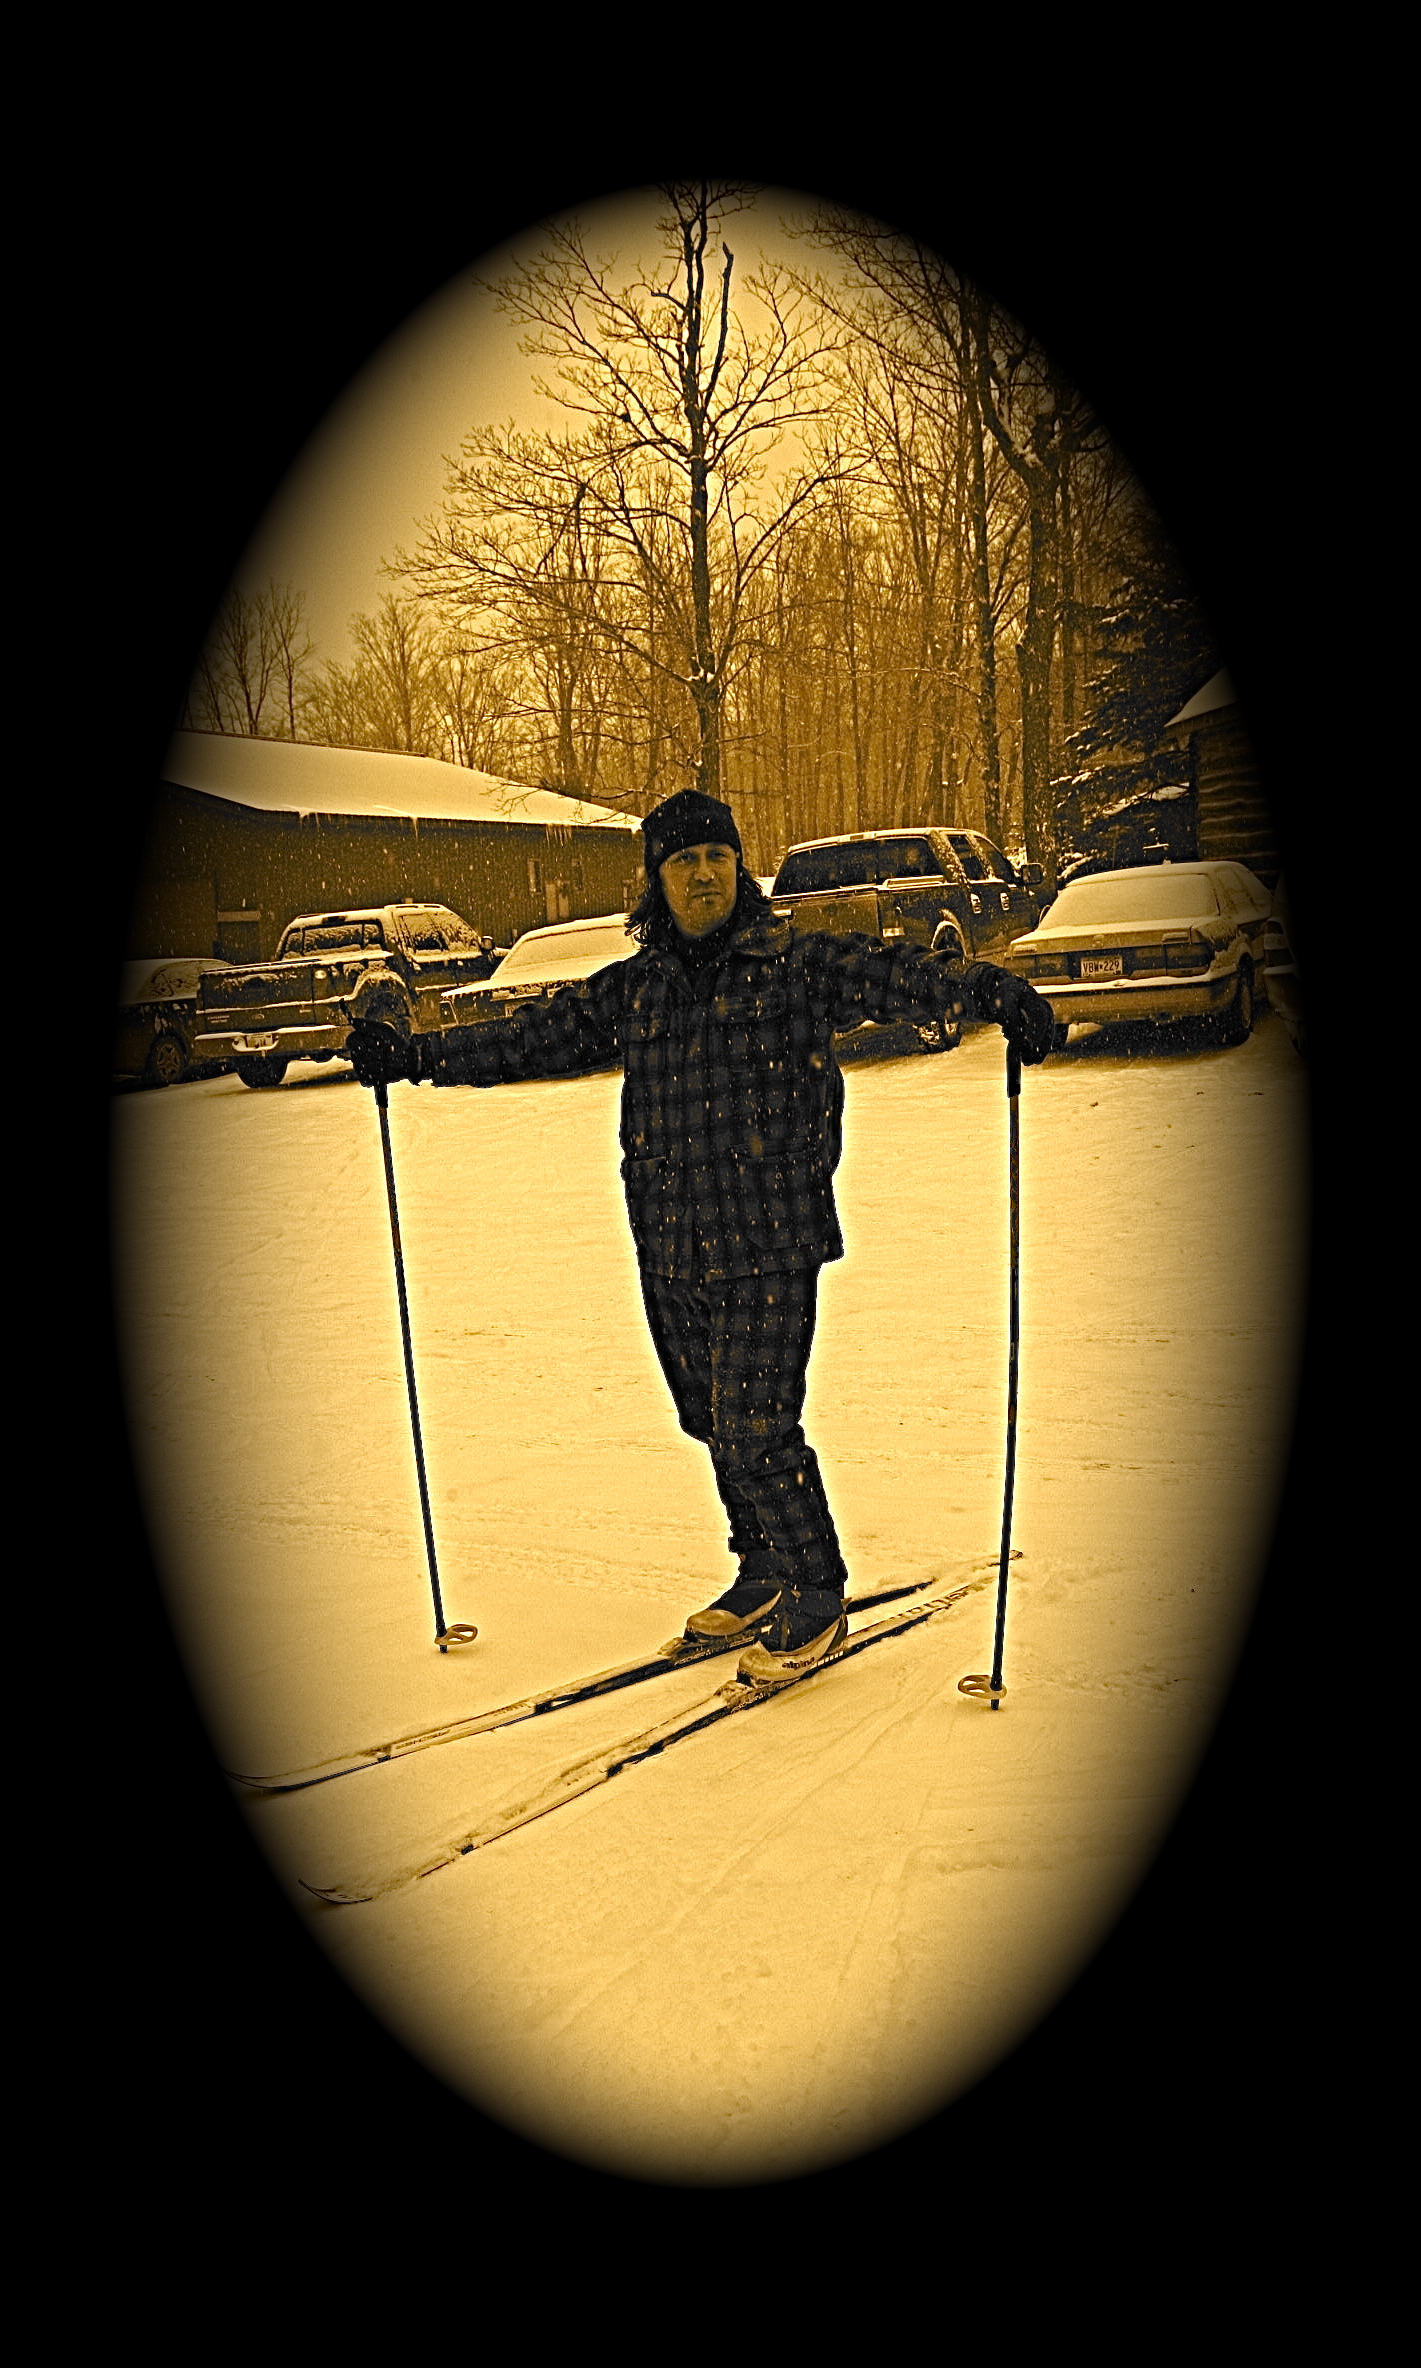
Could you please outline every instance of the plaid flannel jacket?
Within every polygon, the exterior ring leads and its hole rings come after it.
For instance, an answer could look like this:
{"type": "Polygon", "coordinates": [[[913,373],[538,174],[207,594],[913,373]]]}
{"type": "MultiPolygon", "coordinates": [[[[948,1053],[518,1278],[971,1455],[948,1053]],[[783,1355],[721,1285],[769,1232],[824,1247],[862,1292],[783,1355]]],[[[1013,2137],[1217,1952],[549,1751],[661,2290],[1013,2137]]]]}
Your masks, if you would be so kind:
{"type": "Polygon", "coordinates": [[[935,1018],[962,995],[961,982],[922,949],[858,935],[797,934],[788,923],[760,919],[734,937],[711,974],[694,983],[675,957],[649,948],[540,1004],[480,1026],[446,1032],[430,1072],[434,1083],[482,1085],[566,1073],[620,1058],[625,1070],[621,1115],[622,1172],[634,1245],[643,1267],[663,1276],[719,1282],[764,1271],[807,1270],[844,1254],[831,1180],[840,1155],[843,1080],[832,1050],[832,1035],[866,1021],[935,1018]]]}

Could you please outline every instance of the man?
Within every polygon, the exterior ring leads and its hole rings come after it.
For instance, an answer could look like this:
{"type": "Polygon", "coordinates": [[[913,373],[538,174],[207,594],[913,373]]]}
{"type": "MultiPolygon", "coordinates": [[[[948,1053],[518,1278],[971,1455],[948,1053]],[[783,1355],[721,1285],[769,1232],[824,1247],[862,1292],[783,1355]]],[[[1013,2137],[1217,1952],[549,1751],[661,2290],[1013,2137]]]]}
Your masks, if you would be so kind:
{"type": "Polygon", "coordinates": [[[686,1622],[688,1640],[746,1645],[742,1674],[768,1684],[810,1665],[843,1640],[846,1573],[816,1459],[800,1428],[820,1266],[844,1254],[833,1195],[844,1091],[831,1039],[862,1020],[996,1018],[1028,1063],[1043,1060],[1051,1042],[1051,1010],[1027,983],[982,963],[957,976],[924,950],[860,935],[801,934],[776,918],[745,864],[731,807],[692,790],[663,802],[642,824],[646,889],[629,922],[642,950],[541,1005],[490,1023],[406,1044],[386,1025],[354,1027],[346,1048],[364,1085],[403,1077],[470,1086],[561,1073],[620,1057],[625,1069],[621,1119],[622,1169],[647,1321],[683,1429],[708,1447],[740,1570],[729,1590],[686,1622]]]}

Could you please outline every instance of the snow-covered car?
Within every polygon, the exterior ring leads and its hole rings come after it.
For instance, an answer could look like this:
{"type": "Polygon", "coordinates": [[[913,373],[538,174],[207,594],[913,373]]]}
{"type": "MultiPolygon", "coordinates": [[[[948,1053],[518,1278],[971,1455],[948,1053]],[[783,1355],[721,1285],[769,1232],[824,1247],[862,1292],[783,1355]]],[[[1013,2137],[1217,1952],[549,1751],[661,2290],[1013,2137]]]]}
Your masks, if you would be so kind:
{"type": "Polygon", "coordinates": [[[165,1087],[196,1073],[217,1074],[229,1064],[219,1060],[195,1060],[193,1046],[197,1028],[197,982],[204,973],[221,971],[228,966],[214,957],[130,960],[121,971],[112,1071],[119,1076],[141,1077],[150,1086],[165,1087]]]}
{"type": "Polygon", "coordinates": [[[363,1017],[387,1020],[407,1035],[434,1033],[449,1022],[442,1017],[447,990],[489,976],[495,950],[491,940],[446,906],[402,901],[398,904],[296,915],[285,927],[273,962],[227,966],[222,978],[203,981],[199,993],[200,1023],[194,1049],[200,1055],[226,1059],[249,1088],[279,1086],[293,1057],[328,1062],[342,1052],[352,1022],[363,1017]]]}
{"type": "Polygon", "coordinates": [[[598,971],[639,951],[637,941],[628,934],[625,913],[543,926],[524,933],[487,980],[454,989],[443,998],[442,1019],[444,1025],[468,1026],[499,1018],[531,1002],[545,1003],[564,987],[580,985],[598,971]]]}
{"type": "Polygon", "coordinates": [[[1204,1021],[1223,1044],[1240,1044],[1250,1035],[1258,1002],[1266,998],[1264,941],[1271,900],[1267,887],[1242,864],[1220,861],[1161,865],[1095,873],[1063,888],[1038,926],[1010,944],[1005,965],[1034,985],[1051,1006],[1060,1049],[1072,1023],[1164,1025],[1187,1019],[1204,1021]]]}
{"type": "MultiPolygon", "coordinates": [[[[773,882],[772,909],[801,932],[858,933],[925,946],[957,968],[981,958],[1000,964],[1010,938],[1036,921],[1041,909],[1039,866],[1022,871],[982,833],[933,826],[848,834],[791,846],[773,882]]],[[[935,1022],[900,1025],[928,1053],[938,1053],[956,1043],[958,1032],[935,1022]]],[[[878,1028],[867,1026],[853,1035],[877,1036],[878,1028]]]]}

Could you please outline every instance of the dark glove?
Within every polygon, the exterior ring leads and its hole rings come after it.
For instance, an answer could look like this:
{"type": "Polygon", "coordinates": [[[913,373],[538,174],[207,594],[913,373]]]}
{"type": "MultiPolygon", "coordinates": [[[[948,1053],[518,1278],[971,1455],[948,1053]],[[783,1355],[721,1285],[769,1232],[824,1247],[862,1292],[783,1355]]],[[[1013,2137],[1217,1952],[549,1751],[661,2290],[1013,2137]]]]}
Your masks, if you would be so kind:
{"type": "Polygon", "coordinates": [[[1011,972],[981,962],[970,967],[961,981],[977,1017],[996,1021],[1026,1066],[1043,1062],[1053,1045],[1054,1021],[1050,1006],[1029,983],[1011,972]]]}
{"type": "Polygon", "coordinates": [[[386,1023],[372,1020],[361,1020],[352,1024],[343,1049],[362,1085],[371,1088],[403,1080],[418,1082],[420,1076],[419,1055],[416,1043],[401,1036],[396,1029],[386,1023]]]}

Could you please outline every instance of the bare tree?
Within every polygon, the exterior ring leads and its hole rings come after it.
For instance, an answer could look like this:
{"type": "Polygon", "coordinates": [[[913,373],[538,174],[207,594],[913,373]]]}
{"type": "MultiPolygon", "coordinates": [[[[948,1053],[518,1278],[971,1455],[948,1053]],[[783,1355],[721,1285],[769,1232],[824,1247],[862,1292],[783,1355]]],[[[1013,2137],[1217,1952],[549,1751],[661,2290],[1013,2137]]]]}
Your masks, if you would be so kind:
{"type": "Polygon", "coordinates": [[[440,706],[444,740],[439,752],[453,763],[504,778],[524,778],[526,743],[522,700],[512,665],[474,650],[454,637],[440,648],[436,671],[436,693],[440,706]]]}
{"type": "Polygon", "coordinates": [[[614,283],[612,263],[592,255],[576,223],[548,225],[540,253],[495,284],[500,305],[527,328],[524,351],[553,363],[556,382],[539,386],[578,421],[572,432],[538,437],[485,428],[467,439],[440,519],[403,569],[423,593],[482,618],[490,635],[556,649],[567,670],[582,681],[596,653],[675,687],[690,710],[677,739],[702,788],[720,785],[724,702],[749,595],[827,482],[822,466],[772,470],[787,436],[819,415],[825,339],[806,338],[799,301],[774,271],[745,280],[761,324],[752,329],[732,303],[734,253],[718,234],[754,193],[736,184],[665,184],[660,277],[614,283]]]}
{"type": "MultiPolygon", "coordinates": [[[[979,736],[987,824],[994,837],[1004,835],[1005,797],[999,754],[1003,736],[998,700],[998,597],[993,595],[993,525],[987,454],[992,449],[1017,483],[1026,550],[1024,594],[1016,645],[1021,715],[1019,746],[1026,849],[1054,881],[1055,845],[1052,794],[1052,663],[1060,624],[1063,562],[1068,603],[1064,651],[1075,684],[1075,526],[1069,470],[1073,454],[1099,449],[1104,442],[1079,396],[1024,331],[941,257],[912,239],[839,208],[820,208],[808,225],[811,237],[849,262],[858,280],[854,292],[837,294],[816,280],[816,294],[878,347],[890,374],[931,387],[946,410],[952,410],[963,461],[977,652],[979,736]]],[[[998,592],[1005,578],[999,555],[995,568],[998,592]]]]}
{"type": "Polygon", "coordinates": [[[305,595],[271,581],[262,592],[250,596],[234,584],[223,599],[201,653],[181,719],[187,726],[243,736],[295,738],[314,647],[304,628],[305,595]]]}
{"type": "Polygon", "coordinates": [[[350,632],[356,655],[348,665],[329,659],[309,689],[303,713],[304,736],[331,745],[349,745],[426,755],[435,754],[441,721],[434,686],[436,656],[433,624],[415,602],[387,594],[374,615],[364,614],[351,618],[350,632]]]}
{"type": "Polygon", "coordinates": [[[928,629],[921,688],[932,709],[931,733],[936,746],[967,728],[959,703],[949,726],[942,705],[944,665],[952,664],[962,690],[970,663],[976,716],[962,744],[980,779],[984,825],[995,840],[1007,836],[998,695],[998,632],[1002,570],[993,546],[1003,526],[1000,483],[987,445],[974,340],[976,291],[938,255],[886,226],[839,207],[819,207],[806,226],[808,238],[850,267],[849,281],[805,277],[801,282],[875,357],[889,399],[880,409],[875,464],[897,491],[913,543],[923,593],[925,626],[937,608],[940,571],[945,561],[952,573],[952,609],[945,636],[928,629]],[[930,493],[921,429],[930,420],[935,428],[938,491],[930,493]],[[904,444],[904,412],[913,415],[915,431],[904,444]]]}

